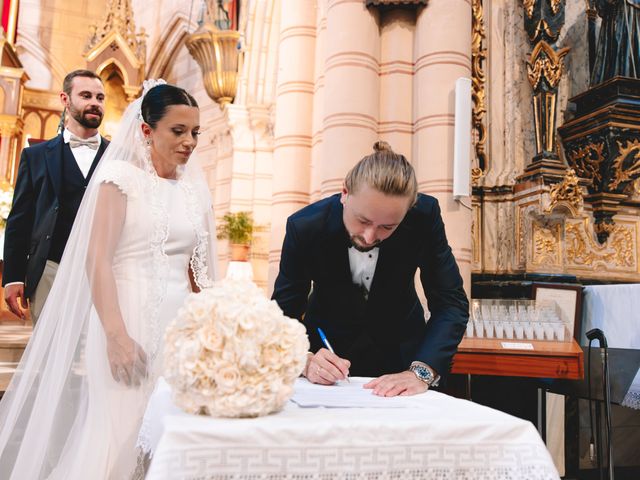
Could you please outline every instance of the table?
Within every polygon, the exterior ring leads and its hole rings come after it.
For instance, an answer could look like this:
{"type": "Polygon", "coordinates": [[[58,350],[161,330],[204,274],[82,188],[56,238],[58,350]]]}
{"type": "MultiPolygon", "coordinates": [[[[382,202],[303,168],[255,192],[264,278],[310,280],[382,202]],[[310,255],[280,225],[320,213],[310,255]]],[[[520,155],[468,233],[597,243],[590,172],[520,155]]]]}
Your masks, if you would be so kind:
{"type": "MultiPolygon", "coordinates": [[[[583,351],[574,339],[567,342],[528,340],[473,338],[464,337],[453,360],[452,373],[467,374],[467,399],[472,397],[470,375],[485,375],[538,378],[554,378],[575,380],[584,378],[583,351]],[[512,346],[532,345],[533,349],[525,350],[518,348],[504,348],[503,343],[512,346]]],[[[564,400],[560,397],[551,395],[547,414],[547,394],[538,388],[538,427],[541,434],[555,455],[555,463],[562,470],[564,463],[564,400]]]]}
{"type": "Polygon", "coordinates": [[[184,479],[263,479],[267,480],[384,479],[404,480],[421,479],[559,479],[549,454],[535,428],[528,422],[489,408],[433,391],[414,397],[402,397],[406,408],[301,408],[290,401],[280,413],[255,419],[224,419],[187,415],[171,404],[169,387],[160,383],[152,396],[148,412],[154,412],[149,431],[157,430],[157,439],[147,480],[184,479]]]}
{"type": "Polygon", "coordinates": [[[529,340],[522,341],[516,340],[476,338],[465,338],[459,344],[457,353],[453,360],[452,373],[464,374],[548,378],[580,379],[584,378],[583,351],[573,338],[570,342],[541,341],[529,340]],[[528,344],[533,346],[533,349],[527,350],[519,348],[504,348],[503,344],[523,346],[528,344]]]}

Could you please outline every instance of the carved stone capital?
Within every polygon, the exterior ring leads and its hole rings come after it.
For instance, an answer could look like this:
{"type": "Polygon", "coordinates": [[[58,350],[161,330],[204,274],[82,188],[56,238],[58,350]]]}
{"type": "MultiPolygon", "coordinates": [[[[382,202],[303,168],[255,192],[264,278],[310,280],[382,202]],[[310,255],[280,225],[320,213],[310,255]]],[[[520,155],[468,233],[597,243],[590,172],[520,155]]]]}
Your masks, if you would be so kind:
{"type": "Polygon", "coordinates": [[[141,91],[141,87],[140,86],[130,85],[124,85],[123,88],[124,91],[127,99],[127,102],[131,103],[132,102],[139,96],[141,91]]]}
{"type": "Polygon", "coordinates": [[[22,118],[15,115],[0,114],[0,136],[3,138],[10,138],[18,135],[22,132],[24,125],[22,118]]]}

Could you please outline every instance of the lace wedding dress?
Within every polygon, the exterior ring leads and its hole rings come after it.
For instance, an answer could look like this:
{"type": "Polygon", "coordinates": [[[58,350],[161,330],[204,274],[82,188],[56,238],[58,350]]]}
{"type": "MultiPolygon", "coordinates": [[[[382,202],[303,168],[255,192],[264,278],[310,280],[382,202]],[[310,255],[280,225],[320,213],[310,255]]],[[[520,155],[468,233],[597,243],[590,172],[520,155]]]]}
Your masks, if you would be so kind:
{"type": "MultiPolygon", "coordinates": [[[[162,367],[162,344],[160,338],[168,322],[172,320],[191,289],[188,274],[189,262],[197,242],[196,223],[199,219],[189,218],[189,199],[192,194],[185,182],[156,178],[159,202],[150,209],[143,194],[127,199],[125,221],[114,258],[113,267],[120,307],[129,335],[141,345],[150,359],[147,379],[141,386],[133,388],[113,380],[106,354],[105,333],[94,309],[91,314],[87,337],[87,365],[91,367],[86,419],[82,423],[77,445],[70,446],[68,454],[63,456],[51,479],[129,479],[137,463],[136,441],[148,400],[162,367]],[[155,267],[163,270],[161,274],[149,265],[148,247],[149,239],[159,234],[164,237],[161,251],[162,263],[155,267]],[[164,226],[159,233],[154,230],[154,217],[160,217],[164,226]],[[158,312],[152,323],[148,321],[155,316],[148,314],[155,308],[158,312]],[[161,278],[163,282],[153,285],[154,278],[161,278]],[[155,292],[158,298],[148,298],[155,292]]],[[[126,195],[129,184],[135,179],[139,182],[152,182],[146,173],[123,162],[113,162],[112,167],[102,170],[101,181],[115,183],[126,195]]]]}
{"type": "Polygon", "coordinates": [[[50,294],[17,371],[0,405],[0,478],[10,480],[40,479],[61,480],[130,480],[138,471],[139,452],[136,443],[147,403],[162,368],[163,334],[166,326],[175,316],[194,283],[200,288],[210,286],[215,273],[215,231],[210,194],[201,170],[193,158],[178,173],[178,180],[162,179],[155,174],[139,134],[141,100],[137,100],[124,112],[122,133],[113,139],[91,180],[75,223],[50,294]],[[115,381],[109,363],[103,321],[111,315],[116,315],[124,322],[128,335],[138,344],[146,375],[139,386],[115,381]]]}

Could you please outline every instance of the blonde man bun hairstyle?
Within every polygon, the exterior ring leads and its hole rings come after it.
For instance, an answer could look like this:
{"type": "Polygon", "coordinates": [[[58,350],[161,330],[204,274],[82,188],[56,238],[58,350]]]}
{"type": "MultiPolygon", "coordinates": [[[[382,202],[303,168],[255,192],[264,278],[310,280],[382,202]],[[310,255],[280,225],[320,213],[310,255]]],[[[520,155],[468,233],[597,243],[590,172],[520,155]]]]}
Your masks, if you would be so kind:
{"type": "Polygon", "coordinates": [[[382,141],[378,141],[374,143],[373,148],[374,152],[377,153],[384,152],[388,152],[393,153],[393,151],[391,147],[388,142],[382,141]]]}
{"type": "Polygon", "coordinates": [[[412,199],[412,203],[416,200],[418,189],[415,171],[404,155],[396,153],[386,141],[376,141],[373,146],[373,153],[361,159],[348,173],[345,179],[345,186],[348,193],[355,193],[363,185],[367,185],[387,195],[408,197],[412,199]]]}

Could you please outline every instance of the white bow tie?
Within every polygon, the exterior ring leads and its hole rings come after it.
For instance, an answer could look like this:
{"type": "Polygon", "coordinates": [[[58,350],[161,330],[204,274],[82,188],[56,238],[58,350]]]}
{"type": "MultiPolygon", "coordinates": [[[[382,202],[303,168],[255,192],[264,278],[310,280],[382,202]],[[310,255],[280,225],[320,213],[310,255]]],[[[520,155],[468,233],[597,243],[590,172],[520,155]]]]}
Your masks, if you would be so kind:
{"type": "Polygon", "coordinates": [[[71,134],[69,141],[70,148],[76,148],[81,146],[85,146],[91,149],[96,150],[98,149],[100,143],[98,138],[94,136],[87,139],[83,139],[71,134]]]}

